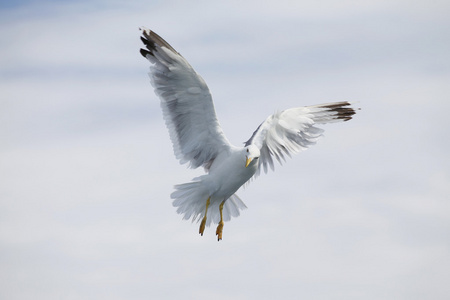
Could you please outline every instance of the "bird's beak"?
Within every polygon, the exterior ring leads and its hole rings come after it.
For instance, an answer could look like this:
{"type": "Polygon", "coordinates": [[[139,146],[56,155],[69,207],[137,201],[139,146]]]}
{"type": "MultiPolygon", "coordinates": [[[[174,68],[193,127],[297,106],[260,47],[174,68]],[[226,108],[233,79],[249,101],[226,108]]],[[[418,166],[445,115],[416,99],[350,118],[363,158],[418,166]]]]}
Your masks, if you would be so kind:
{"type": "Polygon", "coordinates": [[[253,158],[250,158],[246,157],[246,162],[245,167],[249,167],[247,166],[251,163],[252,159],[253,158]]]}

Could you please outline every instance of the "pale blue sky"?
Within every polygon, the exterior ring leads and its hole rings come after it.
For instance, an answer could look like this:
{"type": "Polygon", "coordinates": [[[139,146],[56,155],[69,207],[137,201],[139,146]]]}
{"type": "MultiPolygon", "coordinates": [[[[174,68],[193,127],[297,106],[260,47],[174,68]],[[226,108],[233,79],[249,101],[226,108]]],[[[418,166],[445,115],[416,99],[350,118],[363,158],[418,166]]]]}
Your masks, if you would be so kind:
{"type": "Polygon", "coordinates": [[[0,299],[326,299],[446,299],[450,293],[450,188],[449,131],[450,27],[448,1],[338,1],[279,1],[263,4],[257,1],[91,1],[27,1],[0,3],[0,256],[0,299]],[[143,25],[154,30],[181,52],[208,83],[213,95],[219,120],[229,140],[237,145],[248,139],[261,121],[278,109],[344,100],[355,101],[362,108],[351,122],[324,126],[325,136],[318,144],[237,192],[249,208],[225,225],[223,242],[216,242],[213,228],[207,228],[203,237],[198,235],[198,224],[182,221],[168,199],[174,184],[186,182],[203,171],[187,169],[176,162],[157,99],[147,79],[148,63],[140,55],[139,26],[143,25]]]}

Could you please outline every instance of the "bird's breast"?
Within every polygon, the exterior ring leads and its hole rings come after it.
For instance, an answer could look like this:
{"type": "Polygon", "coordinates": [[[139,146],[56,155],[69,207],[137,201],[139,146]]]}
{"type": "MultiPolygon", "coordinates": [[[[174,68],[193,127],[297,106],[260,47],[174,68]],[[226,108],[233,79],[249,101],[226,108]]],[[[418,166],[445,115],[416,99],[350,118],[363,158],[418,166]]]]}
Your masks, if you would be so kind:
{"type": "Polygon", "coordinates": [[[213,169],[212,169],[208,175],[208,179],[210,182],[211,186],[214,186],[214,191],[211,191],[214,196],[218,198],[227,199],[233,194],[246,182],[254,175],[257,169],[257,164],[252,164],[245,168],[245,157],[237,156],[231,156],[213,169]]]}

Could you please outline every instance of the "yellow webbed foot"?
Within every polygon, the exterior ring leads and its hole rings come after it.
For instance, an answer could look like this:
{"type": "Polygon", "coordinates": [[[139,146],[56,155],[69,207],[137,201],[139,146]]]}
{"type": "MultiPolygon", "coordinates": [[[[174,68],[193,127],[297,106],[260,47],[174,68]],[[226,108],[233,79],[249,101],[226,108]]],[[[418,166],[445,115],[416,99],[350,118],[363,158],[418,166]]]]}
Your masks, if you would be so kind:
{"type": "Polygon", "coordinates": [[[205,210],[205,214],[200,225],[199,232],[201,235],[202,237],[205,229],[205,227],[207,218],[207,214],[208,208],[210,204],[210,197],[209,197],[206,202],[205,210]]]}
{"type": "Polygon", "coordinates": [[[202,220],[202,221],[200,225],[199,232],[201,235],[202,237],[205,229],[206,221],[206,215],[202,220]]]}
{"type": "Polygon", "coordinates": [[[216,234],[218,239],[218,241],[222,240],[222,235],[224,224],[224,223],[222,220],[218,225],[216,230],[216,234]]]}
{"type": "Polygon", "coordinates": [[[218,238],[218,241],[222,240],[222,235],[224,223],[223,220],[223,208],[225,201],[226,200],[222,201],[219,207],[220,217],[220,221],[216,230],[216,234],[218,238]]]}

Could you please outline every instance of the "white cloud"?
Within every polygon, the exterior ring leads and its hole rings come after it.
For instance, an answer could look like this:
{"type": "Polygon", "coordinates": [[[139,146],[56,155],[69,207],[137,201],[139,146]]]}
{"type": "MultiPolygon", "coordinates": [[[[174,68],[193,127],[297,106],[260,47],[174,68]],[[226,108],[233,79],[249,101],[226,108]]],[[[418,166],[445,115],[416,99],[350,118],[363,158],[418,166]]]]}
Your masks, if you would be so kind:
{"type": "Polygon", "coordinates": [[[312,298],[317,299],[444,299],[448,294],[449,231],[448,180],[448,112],[449,45],[443,37],[448,35],[447,2],[412,4],[406,1],[338,2],[207,2],[91,2],[30,4],[0,12],[1,82],[0,230],[1,290],[8,299],[40,298],[51,299],[207,298],[226,299],[312,298]],[[342,100],[357,101],[362,109],[351,122],[326,126],[325,137],[313,148],[292,159],[238,192],[249,208],[225,226],[223,242],[216,243],[213,228],[208,228],[203,237],[197,235],[198,225],[180,220],[168,198],[174,184],[188,181],[202,170],[187,170],[176,162],[157,102],[146,77],[148,64],[139,54],[139,25],[155,29],[189,60],[209,84],[224,131],[235,144],[245,141],[268,114],[287,107],[342,100]]]}

